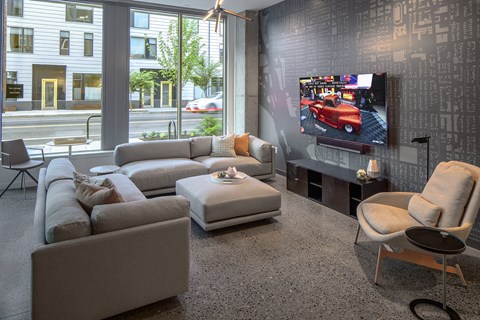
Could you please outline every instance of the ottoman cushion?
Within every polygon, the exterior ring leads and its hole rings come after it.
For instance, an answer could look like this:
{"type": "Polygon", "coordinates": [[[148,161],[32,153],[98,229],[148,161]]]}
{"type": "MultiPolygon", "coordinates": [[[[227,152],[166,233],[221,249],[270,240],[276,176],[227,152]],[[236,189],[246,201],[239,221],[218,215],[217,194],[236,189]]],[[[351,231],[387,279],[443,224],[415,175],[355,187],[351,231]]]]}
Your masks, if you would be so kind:
{"type": "Polygon", "coordinates": [[[268,185],[254,178],[247,177],[245,182],[238,184],[221,184],[210,182],[210,175],[203,175],[187,178],[177,181],[176,186],[176,193],[185,197],[190,201],[190,207],[192,212],[205,222],[207,223],[271,211],[278,211],[281,205],[281,197],[280,192],[268,185]]]}

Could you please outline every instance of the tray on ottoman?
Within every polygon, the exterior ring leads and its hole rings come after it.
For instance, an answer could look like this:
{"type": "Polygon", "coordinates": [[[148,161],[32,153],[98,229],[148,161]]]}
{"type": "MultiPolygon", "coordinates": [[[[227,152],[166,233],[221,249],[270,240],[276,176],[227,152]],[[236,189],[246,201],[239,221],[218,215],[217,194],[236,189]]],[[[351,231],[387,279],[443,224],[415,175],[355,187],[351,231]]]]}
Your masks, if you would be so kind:
{"type": "Polygon", "coordinates": [[[191,216],[203,229],[207,231],[239,224],[269,218],[275,216],[280,215],[281,197],[280,192],[268,185],[254,178],[247,176],[243,183],[235,184],[223,184],[215,183],[210,180],[210,175],[201,175],[178,180],[176,183],[176,191],[177,195],[182,195],[190,201],[190,212],[191,216]]]}

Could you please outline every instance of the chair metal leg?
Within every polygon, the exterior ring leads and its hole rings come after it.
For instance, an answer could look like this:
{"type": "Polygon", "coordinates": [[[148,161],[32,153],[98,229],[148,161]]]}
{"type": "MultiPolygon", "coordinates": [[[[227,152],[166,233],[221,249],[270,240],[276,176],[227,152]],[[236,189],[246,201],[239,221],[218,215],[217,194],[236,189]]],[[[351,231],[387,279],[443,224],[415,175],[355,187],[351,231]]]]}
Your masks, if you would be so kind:
{"type": "Polygon", "coordinates": [[[4,193],[8,190],[13,183],[22,172],[20,170],[15,177],[13,179],[3,191],[0,195],[0,199],[2,197],[4,193]]]}
{"type": "Polygon", "coordinates": [[[22,174],[22,183],[23,187],[24,199],[26,199],[26,190],[25,175],[25,171],[23,171],[22,174]]]}
{"type": "Polygon", "coordinates": [[[356,235],[355,239],[354,244],[357,244],[358,236],[359,238],[359,234],[361,227],[359,223],[358,225],[358,229],[357,227],[356,235]]]}
{"type": "Polygon", "coordinates": [[[28,177],[29,175],[31,179],[34,180],[37,185],[38,185],[38,183],[37,179],[35,179],[28,171],[24,171],[28,174],[28,177]]]}

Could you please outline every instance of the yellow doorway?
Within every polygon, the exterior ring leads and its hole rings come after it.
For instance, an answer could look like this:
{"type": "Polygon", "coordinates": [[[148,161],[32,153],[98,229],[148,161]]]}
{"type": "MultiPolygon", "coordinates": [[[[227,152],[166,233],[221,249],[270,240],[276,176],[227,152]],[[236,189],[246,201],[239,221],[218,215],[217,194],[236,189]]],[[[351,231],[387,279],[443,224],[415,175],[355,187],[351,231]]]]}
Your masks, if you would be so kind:
{"type": "Polygon", "coordinates": [[[42,79],[42,109],[57,109],[57,79],[42,79]]]}

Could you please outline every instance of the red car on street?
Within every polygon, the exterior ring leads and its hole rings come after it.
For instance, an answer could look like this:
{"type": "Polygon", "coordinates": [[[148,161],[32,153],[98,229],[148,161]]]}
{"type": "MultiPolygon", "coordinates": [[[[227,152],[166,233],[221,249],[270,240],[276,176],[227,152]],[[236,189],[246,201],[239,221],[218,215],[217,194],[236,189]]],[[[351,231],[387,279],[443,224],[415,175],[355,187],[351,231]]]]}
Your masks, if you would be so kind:
{"type": "Polygon", "coordinates": [[[302,99],[301,104],[308,107],[314,118],[331,126],[338,129],[343,129],[348,133],[354,132],[358,134],[361,130],[362,122],[361,114],[358,108],[348,104],[342,103],[341,99],[335,94],[330,94],[332,95],[325,96],[323,100],[315,100],[313,101],[302,99]]]}

